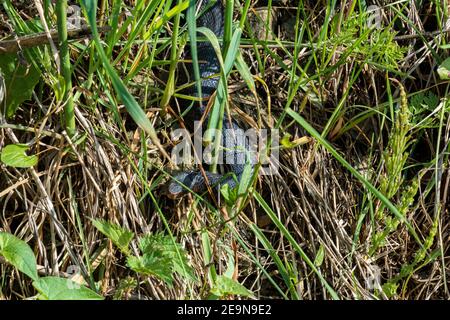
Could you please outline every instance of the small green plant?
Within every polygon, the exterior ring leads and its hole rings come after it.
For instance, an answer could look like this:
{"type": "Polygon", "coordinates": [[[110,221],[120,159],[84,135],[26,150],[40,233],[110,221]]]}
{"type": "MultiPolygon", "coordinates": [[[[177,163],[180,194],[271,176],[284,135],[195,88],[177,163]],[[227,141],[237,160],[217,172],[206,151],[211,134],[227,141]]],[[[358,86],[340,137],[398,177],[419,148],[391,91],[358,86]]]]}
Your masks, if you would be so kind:
{"type": "Polygon", "coordinates": [[[136,288],[138,284],[136,279],[131,277],[127,277],[123,279],[120,279],[118,287],[117,287],[113,297],[114,300],[128,299],[127,298],[130,292],[136,288]]]}
{"type": "Polygon", "coordinates": [[[211,289],[211,294],[210,299],[214,299],[217,297],[224,297],[230,295],[239,295],[247,297],[252,297],[253,293],[237,282],[230,277],[219,275],[215,280],[214,285],[211,289]]]}
{"type": "MultiPolygon", "coordinates": [[[[187,253],[171,236],[160,233],[146,235],[137,239],[140,251],[139,255],[132,254],[129,247],[134,235],[132,232],[122,227],[103,220],[93,220],[94,226],[111,240],[127,258],[127,265],[134,271],[138,273],[155,277],[165,282],[169,287],[173,287],[174,275],[177,274],[182,277],[185,281],[192,282],[198,281],[193,269],[188,262],[187,253]]],[[[234,264],[229,262],[229,268],[224,275],[215,275],[213,281],[210,292],[210,298],[213,299],[230,295],[252,296],[252,293],[232,278],[234,264]]],[[[130,291],[130,283],[127,283],[126,288],[130,291]]]]}
{"type": "MultiPolygon", "coordinates": [[[[407,278],[409,279],[416,270],[432,261],[434,261],[440,254],[439,250],[435,252],[428,256],[428,250],[430,250],[435,240],[436,235],[438,230],[438,221],[437,218],[434,222],[424,243],[424,247],[420,248],[415,254],[412,262],[404,264],[400,269],[400,273],[383,284],[382,288],[387,297],[392,297],[396,295],[399,287],[399,283],[401,279],[407,278]]],[[[407,282],[409,281],[405,281],[403,287],[405,290],[407,282]]]]}
{"type": "MultiPolygon", "coordinates": [[[[253,293],[235,280],[234,280],[233,276],[235,272],[235,261],[233,252],[230,247],[219,242],[219,244],[222,248],[227,254],[227,268],[223,274],[224,275],[218,275],[216,270],[213,265],[209,269],[209,276],[211,287],[208,297],[209,300],[213,300],[226,297],[235,295],[239,295],[245,297],[254,297],[253,293]]],[[[207,234],[204,232],[205,242],[209,244],[209,240],[210,239],[206,240],[207,234]]],[[[206,256],[211,258],[211,252],[208,252],[206,256]]]]}
{"type": "Polygon", "coordinates": [[[0,232],[0,254],[4,259],[18,270],[25,274],[33,280],[33,286],[39,293],[36,298],[42,300],[102,300],[103,297],[90,289],[69,279],[51,276],[43,277],[38,276],[36,258],[32,250],[28,244],[11,234],[4,232],[0,232]]]}
{"type": "MultiPolygon", "coordinates": [[[[399,85],[401,98],[400,105],[390,136],[388,144],[383,156],[385,173],[380,177],[380,191],[390,200],[395,200],[395,196],[399,195],[398,205],[400,214],[405,218],[409,208],[412,204],[419,187],[417,179],[410,180],[408,188],[403,186],[405,184],[403,171],[409,156],[409,149],[413,141],[410,133],[411,127],[411,113],[409,110],[406,93],[402,85],[397,81],[399,85]]],[[[395,230],[401,222],[398,217],[393,217],[386,214],[384,204],[380,203],[375,213],[376,219],[380,222],[384,222],[384,228],[376,233],[372,240],[372,245],[369,251],[369,255],[373,255],[379,247],[383,245],[387,236],[395,230]]]]}
{"type": "Polygon", "coordinates": [[[438,119],[437,112],[441,105],[438,97],[431,91],[425,93],[420,92],[411,97],[410,102],[410,107],[412,115],[411,118],[411,123],[422,128],[433,127],[438,119]]]}
{"type": "Polygon", "coordinates": [[[98,220],[93,221],[94,226],[111,240],[127,258],[127,265],[136,272],[155,277],[165,282],[167,285],[172,286],[173,282],[174,273],[177,273],[187,280],[192,281],[196,280],[192,268],[188,263],[186,251],[181,248],[179,244],[175,243],[172,238],[161,233],[147,235],[137,239],[141,255],[133,255],[130,250],[129,245],[134,237],[134,233],[120,226],[106,221],[98,220]]]}
{"type": "MultiPolygon", "coordinates": [[[[400,107],[396,115],[395,122],[391,132],[389,142],[383,157],[385,174],[380,177],[380,191],[389,199],[396,200],[398,209],[405,218],[414,203],[414,199],[419,190],[419,183],[422,173],[406,182],[403,172],[409,155],[409,150],[413,141],[411,134],[411,130],[413,122],[413,115],[421,113],[420,108],[436,108],[438,104],[437,98],[431,92],[428,96],[422,95],[416,96],[413,101],[414,113],[410,111],[406,93],[402,85],[398,83],[400,87],[400,107]]],[[[402,279],[411,277],[421,262],[428,258],[423,265],[428,263],[436,258],[438,253],[428,256],[428,252],[431,248],[434,242],[438,226],[438,219],[434,220],[428,235],[423,244],[414,255],[413,262],[403,264],[398,275],[393,277],[383,284],[382,288],[384,293],[388,297],[392,297],[396,295],[402,279]]],[[[384,245],[387,237],[398,228],[401,222],[397,217],[386,214],[383,204],[380,204],[375,212],[375,217],[379,223],[385,226],[372,237],[372,245],[369,251],[369,255],[373,255],[380,247],[384,245]]],[[[403,286],[405,288],[407,282],[406,280],[403,286]]]]}

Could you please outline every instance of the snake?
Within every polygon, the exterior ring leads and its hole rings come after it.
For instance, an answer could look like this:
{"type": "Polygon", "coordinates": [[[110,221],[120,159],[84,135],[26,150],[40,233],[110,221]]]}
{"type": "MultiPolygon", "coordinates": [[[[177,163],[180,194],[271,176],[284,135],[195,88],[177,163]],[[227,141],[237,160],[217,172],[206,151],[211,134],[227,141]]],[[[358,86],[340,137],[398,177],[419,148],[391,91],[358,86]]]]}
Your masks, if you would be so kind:
{"type": "MultiPolygon", "coordinates": [[[[208,185],[219,191],[222,185],[228,185],[231,190],[238,185],[242,177],[246,163],[246,153],[249,149],[248,143],[244,136],[243,131],[235,120],[231,119],[226,112],[223,117],[221,141],[227,165],[229,171],[223,174],[197,170],[188,170],[175,173],[167,188],[168,197],[175,198],[191,191],[200,194],[208,190],[208,185]]],[[[205,115],[208,100],[217,89],[219,82],[220,65],[215,50],[209,41],[198,41],[197,46],[201,86],[201,98],[194,86],[187,90],[187,94],[202,99],[188,111],[184,118],[187,128],[192,131],[194,121],[198,121],[203,118],[206,124],[209,119],[209,114],[205,115]]],[[[204,0],[197,2],[199,15],[196,21],[197,27],[205,27],[211,30],[218,39],[224,36],[224,7],[221,0],[204,0]]],[[[194,77],[193,66],[187,65],[189,76],[194,77]]],[[[190,104],[182,102],[181,109],[187,109],[190,104]]],[[[191,57],[190,49],[186,49],[186,57],[191,57]]],[[[254,165],[250,164],[252,171],[254,165]]]]}

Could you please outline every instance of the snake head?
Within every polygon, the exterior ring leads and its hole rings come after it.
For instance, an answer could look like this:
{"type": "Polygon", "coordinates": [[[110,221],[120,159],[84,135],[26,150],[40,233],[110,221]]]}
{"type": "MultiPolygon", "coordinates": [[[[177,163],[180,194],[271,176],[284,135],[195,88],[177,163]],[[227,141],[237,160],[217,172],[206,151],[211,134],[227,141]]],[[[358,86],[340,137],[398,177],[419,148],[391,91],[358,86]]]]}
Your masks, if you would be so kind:
{"type": "Polygon", "coordinates": [[[191,191],[196,193],[200,193],[206,190],[205,180],[202,175],[200,171],[194,170],[190,170],[188,171],[182,171],[174,173],[173,177],[167,186],[166,193],[168,197],[174,199],[179,197],[191,191]]]}
{"type": "Polygon", "coordinates": [[[185,188],[189,186],[190,178],[191,173],[192,175],[192,171],[179,171],[181,172],[176,172],[174,173],[172,178],[166,186],[164,192],[169,198],[174,199],[178,198],[189,191],[185,188]]]}

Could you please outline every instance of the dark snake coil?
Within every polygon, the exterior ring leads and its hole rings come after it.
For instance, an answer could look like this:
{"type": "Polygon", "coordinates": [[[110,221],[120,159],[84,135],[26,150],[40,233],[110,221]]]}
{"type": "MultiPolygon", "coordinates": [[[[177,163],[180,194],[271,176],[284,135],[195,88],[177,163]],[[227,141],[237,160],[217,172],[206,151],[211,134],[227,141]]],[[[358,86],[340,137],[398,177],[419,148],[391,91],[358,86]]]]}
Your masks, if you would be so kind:
{"type": "MultiPolygon", "coordinates": [[[[248,146],[242,130],[234,120],[229,121],[229,117],[226,113],[223,118],[222,135],[222,144],[224,151],[223,159],[225,159],[230,172],[226,174],[221,174],[205,171],[205,175],[210,186],[218,189],[223,185],[228,184],[229,188],[234,188],[241,179],[245,167],[246,153],[248,146]]],[[[211,77],[220,73],[220,66],[215,52],[212,46],[209,42],[197,42],[199,66],[201,81],[201,86],[202,98],[209,98],[217,88],[219,81],[219,76],[211,77]]],[[[197,193],[204,193],[207,189],[207,183],[204,176],[200,170],[190,170],[176,173],[173,178],[168,187],[168,195],[172,197],[176,197],[191,190],[197,193]]],[[[202,13],[197,20],[197,27],[207,27],[219,38],[223,37],[224,27],[224,8],[220,0],[218,0],[213,4],[214,0],[203,0],[200,6],[199,12],[202,13]]],[[[190,131],[193,132],[193,123],[200,120],[206,108],[206,103],[203,101],[193,106],[185,118],[185,122],[190,131]]],[[[198,97],[197,89],[193,85],[186,93],[193,96],[198,97]]],[[[187,66],[188,70],[192,79],[194,75],[192,66],[187,66]]],[[[208,123],[209,115],[205,117],[204,123],[208,123]]],[[[190,57],[189,50],[186,57],[190,57]]],[[[188,104],[181,107],[188,108],[188,104]]]]}

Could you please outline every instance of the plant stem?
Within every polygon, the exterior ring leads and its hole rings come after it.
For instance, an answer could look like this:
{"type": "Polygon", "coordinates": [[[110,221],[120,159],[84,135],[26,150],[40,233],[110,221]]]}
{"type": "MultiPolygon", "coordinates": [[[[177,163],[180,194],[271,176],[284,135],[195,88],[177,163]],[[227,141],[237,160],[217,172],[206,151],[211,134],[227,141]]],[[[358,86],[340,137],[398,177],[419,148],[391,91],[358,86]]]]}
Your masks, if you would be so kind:
{"type": "Polygon", "coordinates": [[[75,121],[73,99],[72,93],[71,68],[68,44],[67,27],[67,0],[57,0],[56,4],[57,24],[59,42],[60,60],[60,74],[63,76],[65,84],[64,89],[63,101],[65,101],[64,113],[65,123],[65,127],[68,135],[71,137],[75,134],[75,121]]]}

